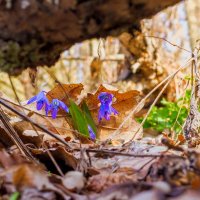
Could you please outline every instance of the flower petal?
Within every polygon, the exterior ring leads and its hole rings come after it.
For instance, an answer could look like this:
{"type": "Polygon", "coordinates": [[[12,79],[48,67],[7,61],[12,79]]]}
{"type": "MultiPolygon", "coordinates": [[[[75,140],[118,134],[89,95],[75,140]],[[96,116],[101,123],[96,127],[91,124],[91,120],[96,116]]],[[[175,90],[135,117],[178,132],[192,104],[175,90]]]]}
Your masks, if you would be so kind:
{"type": "Polygon", "coordinates": [[[113,94],[105,92],[101,92],[98,97],[99,100],[101,104],[100,107],[98,116],[98,120],[101,121],[103,117],[104,118],[107,120],[110,120],[110,116],[113,112],[114,115],[117,115],[118,114],[117,110],[115,110],[112,106],[112,100],[114,96],[113,94]]]}
{"type": "Polygon", "coordinates": [[[113,112],[115,116],[116,115],[120,113],[115,109],[112,107],[111,106],[112,114],[113,112]]]}
{"type": "Polygon", "coordinates": [[[37,96],[37,95],[28,100],[27,104],[30,104],[34,102],[35,100],[36,102],[37,96]]]}
{"type": "Polygon", "coordinates": [[[45,111],[46,117],[51,109],[51,104],[47,103],[49,104],[46,103],[45,106],[45,111]]]}
{"type": "Polygon", "coordinates": [[[91,139],[94,140],[96,139],[96,136],[93,130],[90,125],[88,125],[88,129],[90,136],[91,139]]]}
{"type": "Polygon", "coordinates": [[[98,117],[98,118],[99,123],[102,119],[102,116],[99,112],[98,117]]]}
{"type": "Polygon", "coordinates": [[[37,110],[41,110],[44,104],[44,101],[38,101],[36,106],[37,110]]]}
{"type": "Polygon", "coordinates": [[[104,109],[103,111],[102,107],[100,107],[98,115],[98,120],[101,121],[104,117],[104,109]]]}
{"type": "Polygon", "coordinates": [[[63,104],[65,103],[61,101],[59,101],[59,106],[64,110],[69,113],[69,109],[68,109],[67,105],[63,104]]]}
{"type": "Polygon", "coordinates": [[[57,115],[58,109],[57,108],[53,108],[52,111],[52,118],[55,119],[57,115]]]}
{"type": "Polygon", "coordinates": [[[110,113],[108,113],[107,110],[104,114],[104,118],[107,120],[110,120],[110,113]]]}
{"type": "Polygon", "coordinates": [[[42,92],[38,93],[37,97],[37,101],[41,100],[42,99],[46,98],[45,93],[44,95],[44,91],[40,91],[42,92]]]}

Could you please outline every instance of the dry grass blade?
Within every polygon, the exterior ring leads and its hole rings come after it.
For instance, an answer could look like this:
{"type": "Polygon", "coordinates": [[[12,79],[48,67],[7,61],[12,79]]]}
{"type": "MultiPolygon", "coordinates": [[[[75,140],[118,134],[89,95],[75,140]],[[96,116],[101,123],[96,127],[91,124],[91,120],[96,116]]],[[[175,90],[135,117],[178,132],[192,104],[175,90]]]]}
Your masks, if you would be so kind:
{"type": "Polygon", "coordinates": [[[5,130],[8,135],[11,139],[16,145],[22,153],[23,154],[29,158],[30,160],[34,160],[35,162],[35,159],[31,154],[28,149],[23,143],[19,136],[17,134],[15,130],[14,130],[6,116],[1,107],[0,108],[0,118],[5,128],[5,130]]]}
{"type": "Polygon", "coordinates": [[[169,41],[167,39],[156,36],[149,36],[145,35],[144,37],[151,38],[159,39],[164,41],[175,47],[179,48],[179,49],[189,53],[192,54],[192,52],[184,48],[169,41]]]}
{"type": "Polygon", "coordinates": [[[185,65],[179,67],[175,72],[171,74],[162,81],[153,89],[141,100],[135,108],[131,110],[131,111],[124,120],[121,124],[116,131],[114,131],[110,137],[110,139],[114,138],[116,135],[120,133],[120,131],[124,125],[129,119],[130,117],[134,115],[138,108],[140,108],[140,106],[144,104],[147,99],[160,87],[167,81],[171,79],[180,71],[188,67],[188,65],[193,59],[194,58],[189,58],[191,59],[188,59],[185,65]]]}
{"type": "MultiPolygon", "coordinates": [[[[86,152],[96,153],[100,153],[108,155],[110,154],[111,155],[117,155],[131,157],[136,157],[141,158],[150,157],[154,158],[161,157],[165,157],[174,158],[185,159],[182,157],[177,155],[169,154],[146,154],[130,153],[122,152],[118,151],[114,151],[103,149],[85,149],[86,152]]],[[[81,149],[73,149],[76,151],[81,151],[81,149]]]]}
{"type": "Polygon", "coordinates": [[[71,148],[66,141],[56,135],[47,129],[37,123],[28,117],[24,114],[18,111],[13,108],[3,100],[0,97],[0,104],[1,104],[13,112],[18,115],[26,121],[27,121],[31,123],[36,127],[40,129],[49,135],[57,140],[63,144],[67,147],[71,149],[71,148]]]}
{"type": "Polygon", "coordinates": [[[169,79],[162,89],[159,93],[158,95],[152,104],[143,120],[140,125],[138,129],[134,134],[134,135],[131,140],[130,142],[132,142],[135,138],[136,135],[140,130],[144,124],[151,111],[153,107],[154,105],[155,107],[155,105],[165,90],[171,81],[172,79],[173,78],[169,79]]]}
{"type": "MultiPolygon", "coordinates": [[[[62,171],[54,158],[51,153],[47,148],[46,144],[44,142],[43,146],[47,151],[47,153],[51,160],[54,165],[59,173],[60,173],[61,176],[65,176],[64,175],[62,171]]],[[[14,85],[12,79],[10,75],[9,76],[10,84],[11,84],[13,91],[17,100],[19,105],[21,106],[21,104],[18,96],[14,85]]],[[[35,127],[32,123],[29,122],[33,129],[37,134],[39,139],[41,142],[42,144],[42,139],[39,134],[35,127]]],[[[23,107],[22,106],[22,110],[25,115],[25,113],[23,107]]]]}

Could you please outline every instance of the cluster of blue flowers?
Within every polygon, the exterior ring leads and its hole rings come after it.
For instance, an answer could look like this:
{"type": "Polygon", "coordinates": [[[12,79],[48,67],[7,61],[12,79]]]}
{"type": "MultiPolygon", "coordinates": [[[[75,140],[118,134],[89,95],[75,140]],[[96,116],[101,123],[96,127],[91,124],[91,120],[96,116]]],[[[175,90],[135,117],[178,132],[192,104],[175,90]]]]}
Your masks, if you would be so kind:
{"type": "Polygon", "coordinates": [[[100,107],[98,116],[98,120],[101,121],[104,117],[106,120],[110,120],[110,115],[113,113],[115,115],[119,114],[117,113],[119,112],[115,110],[112,106],[112,101],[114,97],[114,95],[106,92],[101,92],[99,96],[98,97],[99,100],[101,104],[100,107]]]}
{"type": "Polygon", "coordinates": [[[61,101],[57,99],[53,99],[51,103],[50,104],[46,96],[44,91],[41,91],[40,93],[30,99],[27,103],[28,104],[32,104],[30,103],[36,102],[36,106],[37,110],[41,110],[44,106],[45,110],[45,112],[47,116],[50,111],[52,113],[52,117],[54,120],[57,116],[58,110],[61,109],[65,110],[68,114],[69,112],[69,110],[67,106],[61,101]]]}
{"type": "MultiPolygon", "coordinates": [[[[53,99],[51,103],[49,103],[49,101],[46,96],[45,91],[41,91],[40,93],[30,99],[27,103],[28,104],[32,104],[30,103],[36,102],[36,106],[37,110],[41,110],[43,108],[45,109],[46,117],[50,111],[52,115],[52,117],[54,120],[57,116],[58,110],[61,109],[62,109],[68,113],[69,113],[69,109],[65,103],[57,99],[53,99]]],[[[113,112],[114,115],[116,115],[119,113],[112,107],[112,103],[114,96],[115,95],[105,92],[101,92],[98,97],[98,98],[100,102],[100,107],[98,115],[98,117],[99,123],[104,117],[106,120],[110,120],[110,116],[113,112]]],[[[96,136],[92,128],[88,124],[88,129],[90,136],[91,139],[94,140],[96,139],[96,136]]]]}

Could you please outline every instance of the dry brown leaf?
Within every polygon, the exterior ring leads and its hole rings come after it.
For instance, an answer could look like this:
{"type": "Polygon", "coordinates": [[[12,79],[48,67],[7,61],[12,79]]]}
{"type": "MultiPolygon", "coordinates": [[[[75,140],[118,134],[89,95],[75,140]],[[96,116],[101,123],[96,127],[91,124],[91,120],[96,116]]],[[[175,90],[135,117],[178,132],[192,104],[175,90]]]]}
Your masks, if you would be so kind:
{"type": "Polygon", "coordinates": [[[23,163],[21,162],[26,161],[18,154],[11,154],[13,155],[9,154],[6,150],[5,152],[5,149],[1,149],[0,152],[0,163],[1,167],[6,168],[12,167],[13,165],[23,163]]]}
{"type": "MultiPolygon", "coordinates": [[[[21,164],[23,165],[19,165],[16,169],[14,173],[13,171],[13,184],[18,188],[31,187],[35,187],[39,189],[40,190],[44,188],[45,187],[49,186],[50,183],[47,177],[44,173],[40,168],[36,168],[35,166],[25,164],[21,164]]],[[[52,187],[51,185],[50,189],[52,187]]]]}
{"type": "Polygon", "coordinates": [[[55,200],[57,198],[55,193],[52,191],[40,191],[34,188],[27,188],[27,189],[21,192],[20,195],[20,200],[42,200],[46,199],[51,200],[55,200]]]}
{"type": "MultiPolygon", "coordinates": [[[[134,108],[138,103],[141,97],[140,92],[135,90],[129,91],[130,92],[120,93],[117,89],[109,88],[107,87],[109,86],[100,85],[96,92],[93,94],[88,94],[86,98],[84,100],[88,106],[91,112],[93,118],[95,122],[98,127],[98,135],[100,140],[102,141],[110,138],[111,133],[112,133],[118,128],[125,118],[130,110],[134,108]],[[116,116],[112,115],[109,121],[103,119],[99,124],[98,119],[98,111],[100,103],[98,99],[98,97],[101,92],[106,92],[111,93],[113,94],[115,98],[113,103],[113,107],[120,113],[116,116]]],[[[139,124],[131,117],[124,125],[123,127],[120,131],[121,133],[117,135],[112,139],[117,140],[118,140],[118,142],[114,142],[115,144],[119,142],[126,142],[130,140],[138,129],[139,128],[139,124]]],[[[142,134],[141,135],[141,131],[139,131],[136,136],[135,139],[141,138],[142,134]]]]}
{"type": "Polygon", "coordinates": [[[81,84],[59,84],[52,89],[52,90],[47,93],[47,97],[50,101],[55,98],[60,100],[64,102],[65,104],[69,105],[69,98],[70,98],[76,101],[78,98],[78,97],[83,89],[83,85],[81,84]]]}
{"type": "MultiPolygon", "coordinates": [[[[75,139],[75,135],[73,130],[71,127],[69,118],[65,117],[59,117],[55,119],[50,118],[52,117],[47,117],[39,115],[33,112],[31,116],[28,116],[35,122],[44,127],[48,130],[56,134],[58,134],[64,137],[71,138],[71,140],[74,140],[75,139]]],[[[43,132],[38,128],[35,127],[35,129],[29,122],[23,121],[18,121],[11,124],[13,125],[13,126],[20,136],[23,141],[27,143],[33,143],[37,145],[38,146],[40,146],[41,142],[42,142],[37,135],[42,135],[42,137],[47,135],[47,133],[43,132]],[[27,130],[28,130],[30,134],[30,130],[32,134],[27,135],[27,130]],[[36,129],[37,131],[37,132],[35,131],[36,129]]],[[[41,111],[42,114],[45,111],[41,111]]]]}
{"type": "Polygon", "coordinates": [[[104,190],[113,185],[118,184],[124,183],[136,180],[136,176],[132,175],[132,176],[127,175],[124,173],[115,173],[111,174],[105,173],[101,173],[101,174],[90,177],[87,184],[87,189],[94,191],[98,193],[104,190]]]}
{"type": "Polygon", "coordinates": [[[196,190],[200,189],[200,177],[198,176],[193,176],[193,179],[191,184],[192,188],[192,189],[196,189],[196,190]]]}
{"type": "MultiPolygon", "coordinates": [[[[115,135],[116,136],[112,137],[112,142],[113,146],[117,146],[122,144],[122,143],[130,141],[133,137],[135,135],[134,139],[141,139],[143,134],[141,128],[138,132],[138,130],[140,126],[134,119],[130,118],[120,130],[120,133],[115,135]]],[[[99,139],[102,141],[104,141],[110,138],[112,134],[117,128],[121,124],[121,120],[123,119],[115,117],[117,118],[112,117],[108,123],[109,124],[104,125],[100,125],[98,126],[99,130],[99,139]]],[[[105,123],[107,122],[102,122],[105,123]]]]}
{"type": "Polygon", "coordinates": [[[178,134],[178,140],[180,144],[183,144],[186,140],[183,134],[178,134]]]}
{"type": "MultiPolygon", "coordinates": [[[[55,142],[49,141],[51,142],[47,141],[45,143],[47,148],[48,148],[54,158],[56,158],[56,160],[65,161],[63,162],[67,165],[65,166],[70,166],[71,168],[76,169],[78,162],[78,158],[76,158],[74,154],[70,152],[69,152],[62,146],[58,143],[54,141],[55,142]]],[[[36,155],[40,155],[40,158],[45,158],[45,157],[49,159],[49,156],[46,150],[47,149],[43,149],[39,151],[31,151],[36,155]]]]}
{"type": "Polygon", "coordinates": [[[115,90],[108,89],[102,85],[101,84],[95,93],[96,94],[92,94],[88,93],[87,97],[84,99],[87,104],[89,109],[92,110],[98,109],[99,102],[98,97],[101,92],[105,92],[112,93],[114,96],[116,100],[113,102],[113,106],[119,113],[123,112],[123,113],[133,108],[139,101],[141,97],[140,94],[140,92],[136,90],[132,90],[124,93],[119,93],[117,89],[115,90]]]}

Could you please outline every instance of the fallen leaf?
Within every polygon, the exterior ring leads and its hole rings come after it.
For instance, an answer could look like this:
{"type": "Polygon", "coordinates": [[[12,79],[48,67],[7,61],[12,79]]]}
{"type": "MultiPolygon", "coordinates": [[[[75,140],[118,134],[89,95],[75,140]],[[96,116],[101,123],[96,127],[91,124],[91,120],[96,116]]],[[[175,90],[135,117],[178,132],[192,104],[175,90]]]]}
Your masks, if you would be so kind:
{"type": "Polygon", "coordinates": [[[96,92],[93,94],[88,93],[87,97],[84,99],[87,105],[90,110],[94,110],[99,108],[99,106],[98,106],[100,102],[99,103],[98,97],[101,92],[105,92],[112,93],[114,96],[116,100],[113,102],[113,106],[119,113],[121,112],[123,113],[133,108],[139,101],[141,97],[140,92],[136,90],[132,90],[124,93],[119,93],[117,89],[116,90],[112,90],[108,89],[102,85],[100,85],[96,92]]]}
{"type": "Polygon", "coordinates": [[[90,189],[88,190],[96,192],[98,193],[108,188],[113,185],[118,184],[129,182],[134,180],[135,178],[136,180],[136,175],[134,178],[134,175],[130,176],[123,173],[115,173],[111,174],[105,173],[101,173],[101,174],[90,177],[87,184],[87,189],[90,189]]]}
{"type": "MultiPolygon", "coordinates": [[[[102,85],[100,85],[100,86],[94,94],[88,94],[86,98],[82,101],[82,103],[85,101],[87,105],[98,128],[98,138],[102,141],[109,139],[111,134],[120,126],[124,119],[128,114],[138,103],[141,97],[140,92],[135,90],[123,93],[119,93],[118,89],[113,89],[107,88],[102,85]],[[112,115],[109,121],[103,119],[99,124],[98,119],[98,111],[100,103],[98,99],[98,97],[101,92],[106,92],[111,93],[114,95],[115,99],[113,103],[113,107],[120,113],[116,116],[112,115]]],[[[126,142],[130,140],[137,131],[140,125],[135,121],[133,117],[130,117],[121,129],[119,134],[118,134],[113,138],[111,139],[116,140],[120,140],[124,142],[126,142]]],[[[136,139],[141,138],[142,134],[142,130],[143,129],[139,130],[135,138],[136,139]]],[[[138,110],[139,111],[140,107],[138,110]]]]}
{"type": "Polygon", "coordinates": [[[69,105],[69,98],[74,100],[75,102],[78,98],[78,97],[83,89],[83,85],[81,84],[59,84],[52,89],[52,90],[47,93],[47,97],[49,100],[50,101],[55,98],[60,100],[64,102],[65,104],[69,105]]]}

